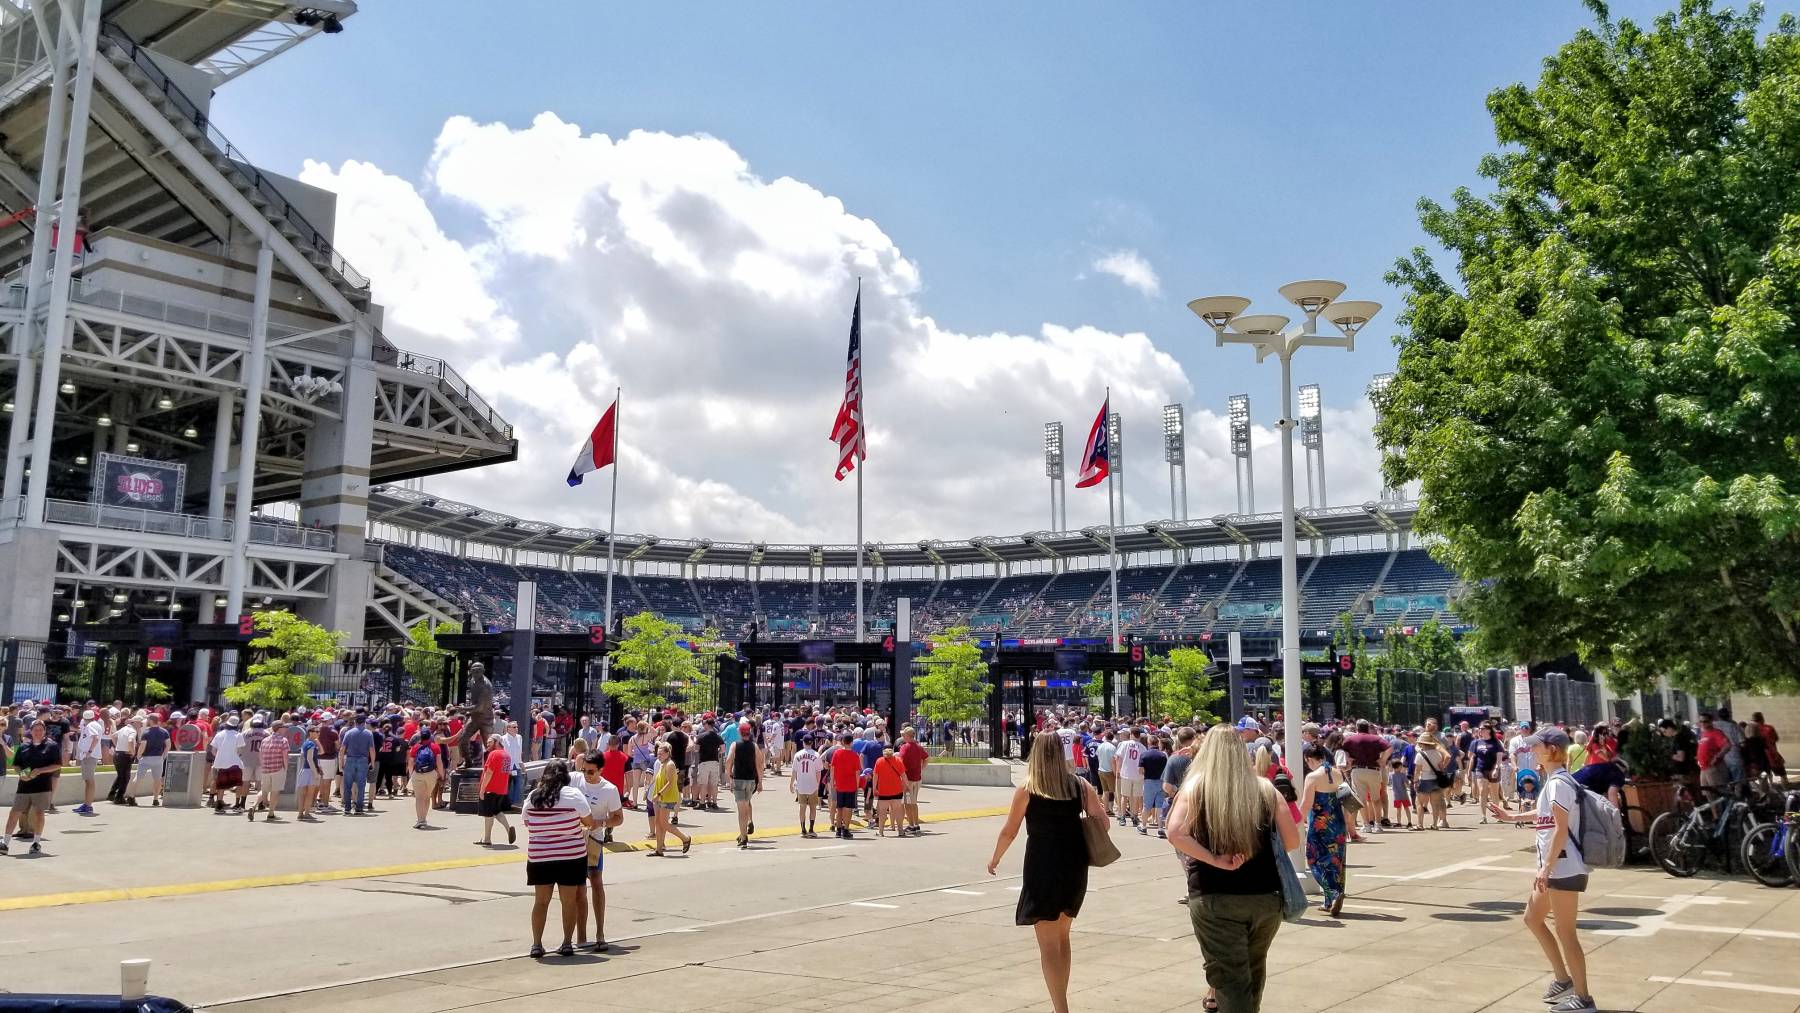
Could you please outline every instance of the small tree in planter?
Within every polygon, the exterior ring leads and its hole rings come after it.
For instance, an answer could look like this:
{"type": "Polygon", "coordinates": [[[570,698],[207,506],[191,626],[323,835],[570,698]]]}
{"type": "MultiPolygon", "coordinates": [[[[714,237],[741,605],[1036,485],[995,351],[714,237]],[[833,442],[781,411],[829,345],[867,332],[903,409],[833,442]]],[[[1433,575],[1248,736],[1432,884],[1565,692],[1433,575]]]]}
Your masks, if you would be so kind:
{"type": "Polygon", "coordinates": [[[1626,764],[1630,778],[1624,789],[1626,803],[1636,811],[1631,814],[1633,833],[1648,833],[1648,823],[1661,813],[1671,810],[1675,804],[1677,789],[1674,779],[1673,740],[1660,734],[1655,726],[1635,721],[1626,728],[1620,755],[1626,764]]]}

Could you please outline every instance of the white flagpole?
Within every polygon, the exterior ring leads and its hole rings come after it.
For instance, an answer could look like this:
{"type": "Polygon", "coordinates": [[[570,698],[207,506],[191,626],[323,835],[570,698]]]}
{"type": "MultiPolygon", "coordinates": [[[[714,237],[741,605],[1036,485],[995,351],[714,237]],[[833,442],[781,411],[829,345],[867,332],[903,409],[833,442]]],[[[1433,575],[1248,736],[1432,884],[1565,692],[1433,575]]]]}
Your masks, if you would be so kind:
{"type": "MultiPolygon", "coordinates": [[[[604,620],[606,624],[606,636],[610,639],[613,634],[613,584],[615,564],[616,515],[618,476],[621,465],[619,450],[619,428],[622,414],[621,405],[622,390],[616,386],[615,392],[613,443],[611,450],[611,500],[607,533],[608,549],[605,594],[604,620]]],[[[602,685],[609,675],[611,651],[603,652],[602,671],[602,685]]]]}
{"type": "MultiPolygon", "coordinates": [[[[863,475],[866,465],[867,415],[867,382],[866,359],[858,348],[858,397],[861,408],[858,422],[856,472],[857,494],[856,545],[856,642],[864,641],[864,592],[863,475]]],[[[857,319],[855,323],[860,338],[860,281],[859,277],[856,307],[857,319]]]]}
{"type": "MultiPolygon", "coordinates": [[[[1109,531],[1110,582],[1111,592],[1111,627],[1112,651],[1120,650],[1119,609],[1117,579],[1116,522],[1113,493],[1117,469],[1113,457],[1115,450],[1109,443],[1108,480],[1109,531]]],[[[1110,388],[1108,386],[1103,415],[1110,416],[1110,388]]],[[[1102,423],[1104,427],[1111,420],[1107,417],[1102,423]]]]}

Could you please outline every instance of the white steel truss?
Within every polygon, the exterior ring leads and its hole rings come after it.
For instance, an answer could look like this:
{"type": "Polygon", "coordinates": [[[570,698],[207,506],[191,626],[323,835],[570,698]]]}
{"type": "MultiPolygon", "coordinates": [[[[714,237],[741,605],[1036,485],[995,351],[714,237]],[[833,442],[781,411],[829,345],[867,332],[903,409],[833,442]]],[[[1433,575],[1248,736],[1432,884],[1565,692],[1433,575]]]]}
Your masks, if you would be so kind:
{"type": "Polygon", "coordinates": [[[460,612],[438,597],[383,564],[371,571],[368,609],[373,616],[403,637],[408,635],[411,628],[421,621],[431,620],[452,626],[461,622],[460,612]]]}
{"type": "MultiPolygon", "coordinates": [[[[60,528],[55,576],[91,584],[162,589],[173,587],[186,591],[223,592],[226,588],[230,546],[226,543],[60,528]]],[[[303,559],[293,551],[253,546],[250,551],[249,577],[245,591],[246,595],[292,598],[324,598],[329,594],[332,565],[337,557],[324,552],[303,559]]]]}

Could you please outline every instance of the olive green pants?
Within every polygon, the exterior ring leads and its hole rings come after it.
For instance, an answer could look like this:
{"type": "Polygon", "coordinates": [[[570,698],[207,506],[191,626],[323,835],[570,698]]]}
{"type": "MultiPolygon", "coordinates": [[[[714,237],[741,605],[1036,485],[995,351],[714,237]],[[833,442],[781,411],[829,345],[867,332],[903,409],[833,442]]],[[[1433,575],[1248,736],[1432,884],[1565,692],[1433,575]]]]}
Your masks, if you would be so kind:
{"type": "Polygon", "coordinates": [[[1277,894],[1247,895],[1210,895],[1192,894],[1187,905],[1195,935],[1201,947],[1206,981],[1215,991],[1220,1013],[1255,1013],[1260,1010],[1266,978],[1266,955],[1282,923],[1281,897],[1277,894]]]}

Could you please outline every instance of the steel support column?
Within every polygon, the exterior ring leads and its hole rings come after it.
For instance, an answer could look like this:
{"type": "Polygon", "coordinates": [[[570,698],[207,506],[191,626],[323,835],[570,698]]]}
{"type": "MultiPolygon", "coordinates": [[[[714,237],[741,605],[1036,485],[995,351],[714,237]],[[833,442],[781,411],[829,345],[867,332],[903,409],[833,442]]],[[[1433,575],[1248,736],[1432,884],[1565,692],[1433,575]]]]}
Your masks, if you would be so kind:
{"type": "MultiPolygon", "coordinates": [[[[261,401],[267,381],[267,334],[274,253],[268,244],[258,246],[250,341],[245,368],[245,398],[236,475],[236,493],[233,503],[232,550],[228,566],[226,622],[235,622],[244,609],[243,601],[248,572],[247,546],[256,467],[256,450],[259,438],[261,401]]],[[[228,657],[228,665],[235,659],[228,657]]]]}

